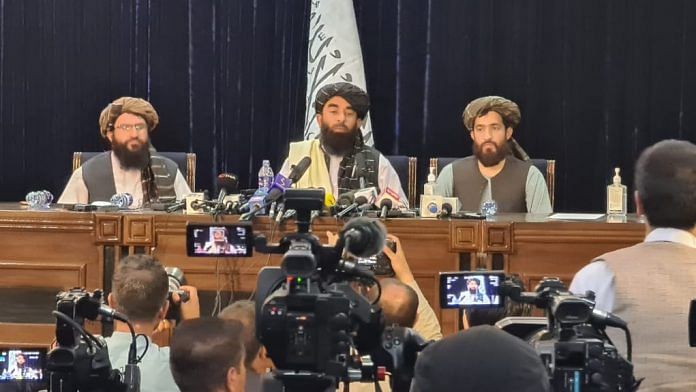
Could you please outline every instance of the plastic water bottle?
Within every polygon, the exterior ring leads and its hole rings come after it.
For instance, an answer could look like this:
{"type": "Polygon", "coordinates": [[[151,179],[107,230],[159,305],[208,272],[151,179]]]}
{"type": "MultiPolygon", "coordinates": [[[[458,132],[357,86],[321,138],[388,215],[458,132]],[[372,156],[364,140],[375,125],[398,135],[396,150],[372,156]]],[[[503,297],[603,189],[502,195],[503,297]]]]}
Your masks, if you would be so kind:
{"type": "Polygon", "coordinates": [[[498,209],[497,203],[493,200],[489,200],[482,203],[481,210],[481,214],[485,216],[487,218],[494,216],[497,212],[497,207],[498,209]]]}
{"type": "Polygon", "coordinates": [[[53,200],[53,196],[50,192],[45,190],[39,191],[31,191],[26,195],[25,199],[30,208],[35,209],[47,208],[53,200]]]}
{"type": "Polygon", "coordinates": [[[129,193],[118,193],[114,195],[110,198],[110,203],[120,208],[127,208],[131,206],[133,202],[133,196],[129,193]]]}
{"type": "Polygon", "coordinates": [[[272,169],[270,165],[270,160],[263,160],[262,166],[258,173],[258,188],[263,190],[268,191],[272,185],[274,180],[274,174],[272,169]]]}

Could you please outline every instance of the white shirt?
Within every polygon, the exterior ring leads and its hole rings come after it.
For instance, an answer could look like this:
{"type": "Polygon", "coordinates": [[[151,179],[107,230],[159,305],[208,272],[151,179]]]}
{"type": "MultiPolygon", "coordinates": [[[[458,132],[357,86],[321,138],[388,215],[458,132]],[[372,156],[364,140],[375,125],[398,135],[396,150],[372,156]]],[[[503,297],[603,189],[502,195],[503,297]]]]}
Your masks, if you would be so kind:
{"type": "MultiPolygon", "coordinates": [[[[169,347],[160,347],[148,339],[149,341],[149,346],[142,360],[138,365],[141,376],[140,392],[178,392],[179,390],[174,380],[169,365],[170,353],[169,347]]],[[[132,339],[130,333],[118,332],[114,332],[112,336],[106,339],[112,369],[118,369],[123,372],[128,361],[128,353],[132,339]]],[[[137,338],[137,355],[139,356],[143,354],[146,345],[144,337],[137,338]]]]}
{"type": "MultiPolygon", "coordinates": [[[[387,188],[397,192],[405,207],[408,207],[408,198],[404,192],[398,175],[390,163],[384,155],[380,154],[378,172],[378,187],[383,191],[387,188]]],[[[343,157],[329,154],[325,152],[329,157],[329,173],[332,186],[332,194],[338,197],[338,173],[343,157]]],[[[288,160],[286,158],[280,170],[281,174],[287,177],[291,170],[288,160]]]]}
{"type": "MultiPolygon", "coordinates": [[[[604,311],[611,312],[614,310],[615,300],[614,273],[605,261],[600,259],[587,265],[576,273],[570,286],[569,291],[577,295],[584,295],[586,291],[590,290],[594,292],[596,301],[595,308],[604,311]]],[[[683,244],[692,248],[696,248],[696,237],[687,231],[671,228],[656,228],[649,233],[644,240],[644,242],[671,242],[683,244]]]]}
{"type": "MultiPolygon", "coordinates": [[[[116,193],[130,193],[133,197],[133,202],[130,208],[141,208],[143,205],[143,193],[141,179],[141,170],[137,169],[123,169],[116,155],[111,151],[111,160],[116,193]]],[[[58,203],[65,204],[88,203],[89,199],[88,190],[82,175],[82,166],[72,173],[72,175],[58,201],[58,203]]],[[[183,199],[187,195],[192,192],[178,168],[174,184],[174,188],[177,200],[183,199]]]]}

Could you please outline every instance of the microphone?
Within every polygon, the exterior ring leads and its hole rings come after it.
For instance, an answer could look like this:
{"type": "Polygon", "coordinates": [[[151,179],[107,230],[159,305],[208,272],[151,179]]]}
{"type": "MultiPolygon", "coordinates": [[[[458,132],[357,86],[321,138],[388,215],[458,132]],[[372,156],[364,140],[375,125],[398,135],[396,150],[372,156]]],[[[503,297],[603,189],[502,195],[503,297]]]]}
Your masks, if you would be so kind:
{"type": "Polygon", "coordinates": [[[311,158],[305,155],[297,164],[292,166],[290,173],[289,172],[288,178],[281,174],[277,174],[273,183],[267,194],[266,199],[266,203],[276,201],[284,194],[285,190],[301,179],[311,164],[311,158]]]}
{"type": "Polygon", "coordinates": [[[380,219],[386,219],[387,217],[388,212],[392,207],[392,203],[391,199],[386,198],[381,201],[380,205],[381,211],[380,215],[380,219]]]}
{"type": "Polygon", "coordinates": [[[397,208],[405,205],[401,200],[400,194],[387,186],[382,192],[377,199],[377,201],[381,207],[381,201],[387,199],[391,200],[392,204],[392,208],[397,208]]]}
{"type": "Polygon", "coordinates": [[[340,200],[339,205],[342,202],[349,205],[337,214],[336,216],[340,218],[356,209],[357,207],[365,205],[370,205],[374,203],[377,193],[375,187],[370,187],[366,188],[360,189],[354,191],[345,193],[340,196],[344,199],[340,200]],[[350,199],[347,203],[344,202],[350,199]]]}
{"type": "Polygon", "coordinates": [[[342,248],[344,245],[346,250],[357,257],[370,257],[382,251],[385,245],[386,235],[386,230],[380,221],[373,219],[363,217],[359,217],[351,220],[345,225],[340,234],[339,243],[342,248]]]}
{"type": "Polygon", "coordinates": [[[441,218],[446,218],[452,215],[452,205],[449,203],[447,203],[446,202],[442,204],[440,213],[439,213],[438,217],[441,218]]]}
{"type": "Polygon", "coordinates": [[[354,199],[354,202],[344,209],[336,214],[337,217],[340,218],[351,212],[360,206],[367,204],[368,200],[365,196],[358,196],[358,197],[354,199]]]}
{"type": "Polygon", "coordinates": [[[623,329],[627,328],[627,323],[619,317],[609,312],[599,310],[595,308],[592,312],[591,319],[591,323],[596,326],[601,327],[607,326],[612,327],[623,329]]]}
{"type": "Polygon", "coordinates": [[[223,204],[225,196],[236,192],[238,185],[238,179],[236,175],[228,173],[220,173],[217,177],[217,183],[219,191],[217,202],[218,206],[219,205],[223,204]]]}

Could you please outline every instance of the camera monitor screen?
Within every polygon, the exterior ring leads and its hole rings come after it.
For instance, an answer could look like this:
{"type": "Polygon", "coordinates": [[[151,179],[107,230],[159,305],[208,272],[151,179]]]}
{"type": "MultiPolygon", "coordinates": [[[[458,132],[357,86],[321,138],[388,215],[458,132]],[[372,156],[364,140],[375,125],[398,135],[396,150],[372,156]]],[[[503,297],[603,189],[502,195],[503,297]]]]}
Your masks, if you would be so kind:
{"type": "Polygon", "coordinates": [[[459,271],[461,272],[440,273],[440,304],[441,308],[491,307],[500,307],[504,306],[504,301],[499,295],[498,291],[500,284],[504,281],[505,277],[504,273],[499,271],[459,271]]]}
{"type": "Polygon", "coordinates": [[[46,356],[46,348],[18,348],[0,347],[0,383],[4,384],[28,381],[43,382],[46,356]]]}
{"type": "Polygon", "coordinates": [[[229,224],[230,225],[212,224],[187,224],[187,252],[189,257],[251,257],[253,254],[253,247],[254,239],[251,225],[229,224]]]}

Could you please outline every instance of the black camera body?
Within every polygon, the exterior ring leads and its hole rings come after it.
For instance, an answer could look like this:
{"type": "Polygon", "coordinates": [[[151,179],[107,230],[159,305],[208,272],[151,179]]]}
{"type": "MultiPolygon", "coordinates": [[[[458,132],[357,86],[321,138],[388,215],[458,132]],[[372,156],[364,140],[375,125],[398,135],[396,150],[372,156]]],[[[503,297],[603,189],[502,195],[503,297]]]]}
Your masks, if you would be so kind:
{"type": "Polygon", "coordinates": [[[322,246],[317,237],[309,232],[311,212],[323,208],[324,194],[323,189],[287,189],[285,193],[285,208],[296,210],[298,231],[282,238],[277,245],[269,246],[263,236],[255,237],[255,249],[261,253],[283,254],[281,268],[264,268],[259,274],[257,282],[256,313],[257,338],[266,348],[276,367],[275,377],[282,381],[287,390],[320,391],[336,387],[338,382],[373,381],[377,374],[376,364],[385,366],[396,375],[393,380],[407,379],[406,388],[392,390],[397,391],[408,390],[417,352],[424,347],[422,340],[415,339],[416,334],[406,329],[391,328],[385,332],[380,308],[355,291],[350,282],[351,278],[376,281],[373,274],[353,263],[342,260],[343,249],[360,249],[354,254],[367,253],[384,245],[370,242],[371,228],[355,235],[352,241],[340,239],[336,247],[322,246]],[[379,357],[384,364],[359,356],[355,352],[379,357]]]}
{"type": "Polygon", "coordinates": [[[91,293],[79,288],[74,288],[68,291],[61,292],[56,296],[57,305],[54,313],[57,317],[56,332],[57,347],[48,353],[47,368],[49,376],[49,391],[124,391],[129,390],[126,384],[122,381],[122,374],[117,370],[112,369],[109,358],[108,350],[105,340],[101,337],[95,337],[83,330],[85,319],[96,320],[101,316],[107,321],[113,321],[104,309],[102,301],[102,293],[99,289],[91,293]]]}
{"type": "MultiPolygon", "coordinates": [[[[529,342],[539,354],[547,370],[552,388],[557,392],[582,390],[583,391],[632,391],[637,388],[633,374],[633,365],[619,354],[608,338],[604,329],[612,324],[601,320],[594,314],[594,300],[574,295],[566,290],[564,285],[556,278],[546,278],[539,283],[535,293],[523,293],[520,287],[509,281],[504,282],[501,288],[501,294],[506,295],[515,301],[534,304],[539,308],[546,310],[548,321],[546,326],[530,336],[518,336],[529,342]]],[[[515,317],[511,317],[505,320],[514,324],[515,317]]]]}

